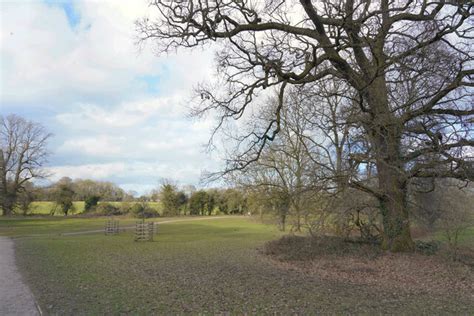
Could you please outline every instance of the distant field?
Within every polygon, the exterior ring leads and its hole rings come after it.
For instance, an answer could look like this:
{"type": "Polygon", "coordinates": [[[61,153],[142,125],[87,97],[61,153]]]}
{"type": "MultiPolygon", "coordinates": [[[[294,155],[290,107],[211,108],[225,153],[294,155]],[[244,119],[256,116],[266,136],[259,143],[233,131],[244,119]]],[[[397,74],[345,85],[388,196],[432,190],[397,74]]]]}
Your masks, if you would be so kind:
{"type": "MultiPolygon", "coordinates": [[[[56,214],[54,215],[63,215],[59,210],[55,204],[54,202],[48,201],[40,201],[36,202],[33,202],[29,213],[32,214],[36,214],[41,215],[50,214],[53,209],[57,208],[56,214]]],[[[84,202],[82,201],[75,201],[74,203],[73,201],[74,209],[71,213],[72,214],[78,214],[83,212],[84,210],[84,202]]]]}
{"type": "MultiPolygon", "coordinates": [[[[472,227],[467,228],[469,229],[464,230],[460,233],[458,242],[461,245],[467,246],[474,247],[474,226],[472,227]]],[[[439,231],[434,234],[434,235],[430,237],[444,242],[448,242],[447,241],[446,235],[442,232],[444,231],[439,231]]]]}
{"type": "Polygon", "coordinates": [[[469,246],[472,248],[474,248],[474,227],[470,227],[467,231],[462,234],[461,237],[460,244],[464,245],[465,246],[469,246]]]}
{"type": "MultiPolygon", "coordinates": [[[[32,203],[31,208],[29,214],[35,215],[45,215],[50,214],[52,210],[56,207],[54,202],[50,201],[38,201],[32,203]]],[[[85,204],[84,201],[74,201],[74,210],[69,214],[79,214],[84,212],[84,208],[85,204]]],[[[148,202],[149,206],[155,209],[161,214],[161,204],[158,202],[148,202]]],[[[109,203],[114,205],[118,207],[124,202],[99,202],[99,203],[109,203]]],[[[63,215],[58,208],[55,215],[63,216],[63,215]]],[[[126,202],[124,203],[130,203],[132,204],[136,202],[126,202]]]]}

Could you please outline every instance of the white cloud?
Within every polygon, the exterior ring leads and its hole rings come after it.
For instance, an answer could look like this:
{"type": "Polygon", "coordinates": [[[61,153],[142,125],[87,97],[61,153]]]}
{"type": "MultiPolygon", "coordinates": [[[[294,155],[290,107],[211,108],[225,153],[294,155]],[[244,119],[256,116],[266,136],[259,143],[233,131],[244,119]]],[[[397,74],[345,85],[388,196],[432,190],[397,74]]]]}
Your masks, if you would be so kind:
{"type": "Polygon", "coordinates": [[[154,116],[159,116],[163,118],[184,118],[185,114],[182,104],[182,99],[178,96],[169,96],[171,97],[150,98],[122,103],[107,109],[106,107],[95,104],[80,104],[78,109],[72,112],[59,113],[56,117],[57,121],[63,125],[68,126],[72,122],[82,128],[94,126],[123,128],[124,127],[133,127],[154,116]]]}
{"type": "Polygon", "coordinates": [[[52,181],[56,181],[63,177],[69,177],[73,179],[86,179],[94,179],[98,180],[110,177],[126,170],[126,165],[123,163],[117,162],[119,163],[98,164],[72,165],[49,167],[46,171],[52,175],[48,178],[52,181]]]}
{"type": "Polygon", "coordinates": [[[106,135],[97,135],[99,136],[81,138],[75,139],[70,139],[66,140],[62,146],[58,148],[57,152],[63,152],[82,153],[87,155],[98,156],[113,156],[121,154],[123,151],[121,144],[126,140],[124,136],[117,137],[113,137],[106,135]]]}
{"type": "Polygon", "coordinates": [[[102,106],[90,104],[82,104],[74,111],[59,114],[55,118],[60,125],[71,130],[76,130],[74,137],[67,139],[58,147],[57,152],[84,154],[97,157],[106,157],[117,156],[134,160],[149,160],[156,159],[181,161],[194,158],[202,158],[203,145],[207,143],[210,136],[210,129],[213,124],[212,119],[206,119],[195,121],[186,118],[186,113],[179,96],[168,96],[123,103],[108,110],[102,106]]]}
{"type": "Polygon", "coordinates": [[[116,162],[112,163],[93,164],[71,165],[66,165],[50,167],[46,170],[50,175],[49,180],[54,182],[64,177],[69,177],[73,179],[94,179],[99,180],[108,179],[113,181],[127,189],[140,191],[142,194],[144,188],[151,188],[157,186],[160,179],[167,178],[173,179],[179,183],[184,184],[190,183],[189,179],[195,179],[191,182],[196,185],[201,174],[201,169],[195,165],[200,163],[198,162],[188,164],[184,164],[177,168],[169,164],[153,162],[154,163],[134,162],[116,162]],[[137,180],[133,182],[129,182],[130,179],[137,180]]]}
{"type": "Polygon", "coordinates": [[[72,31],[61,7],[37,2],[28,2],[2,3],[1,52],[2,57],[1,94],[4,102],[34,101],[43,98],[50,100],[62,100],[91,95],[107,95],[124,96],[130,93],[139,94],[141,85],[137,80],[138,76],[163,74],[163,66],[171,67],[174,77],[166,87],[166,92],[175,91],[203,79],[209,72],[208,67],[212,52],[204,51],[196,51],[191,55],[185,53],[181,55],[158,58],[148,49],[140,51],[135,42],[134,21],[147,13],[146,1],[123,2],[117,1],[91,1],[75,2],[75,7],[81,17],[80,24],[72,31]]]}
{"type": "Polygon", "coordinates": [[[80,19],[79,24],[72,29],[61,5],[49,5],[41,1],[1,2],[0,52],[1,56],[0,83],[0,104],[21,113],[28,113],[54,133],[50,170],[55,173],[53,180],[65,176],[76,178],[89,178],[115,181],[130,188],[136,185],[137,190],[154,185],[160,177],[173,178],[183,183],[197,183],[202,169],[211,169],[218,163],[202,152],[202,145],[207,142],[212,119],[193,121],[186,118],[189,94],[197,83],[212,77],[212,65],[213,49],[197,50],[159,57],[154,56],[149,46],[140,51],[135,44],[134,21],[148,14],[148,1],[77,1],[72,3],[80,19]]]}

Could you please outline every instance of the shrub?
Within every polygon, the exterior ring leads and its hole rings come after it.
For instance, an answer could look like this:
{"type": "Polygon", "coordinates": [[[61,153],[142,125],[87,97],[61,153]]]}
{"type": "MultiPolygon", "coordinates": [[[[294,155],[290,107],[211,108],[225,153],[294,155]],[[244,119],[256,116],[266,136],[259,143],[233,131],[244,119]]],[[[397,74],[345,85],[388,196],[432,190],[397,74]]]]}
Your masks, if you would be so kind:
{"type": "Polygon", "coordinates": [[[32,203],[34,200],[34,195],[32,191],[28,189],[26,189],[20,193],[17,198],[17,204],[20,211],[23,216],[27,215],[31,211],[32,207],[32,203]]]}
{"type": "Polygon", "coordinates": [[[88,212],[94,210],[97,206],[100,199],[100,196],[94,195],[90,196],[88,196],[85,200],[85,212],[88,212]]]}
{"type": "Polygon", "coordinates": [[[131,212],[132,216],[139,218],[149,218],[159,216],[159,213],[154,209],[149,206],[148,203],[144,202],[139,202],[134,204],[131,208],[131,212]]]}
{"type": "Polygon", "coordinates": [[[341,192],[334,200],[330,201],[329,207],[334,207],[332,211],[334,215],[335,227],[335,234],[341,237],[348,238],[354,234],[358,234],[362,241],[373,243],[377,243],[380,241],[382,233],[380,214],[378,207],[378,202],[371,196],[367,194],[359,192],[349,188],[341,192]]]}
{"type": "Polygon", "coordinates": [[[415,240],[416,251],[426,255],[433,255],[439,251],[441,243],[438,241],[433,241],[435,240],[429,241],[425,241],[417,240],[416,242],[415,240]]]}
{"type": "Polygon", "coordinates": [[[120,215],[122,214],[120,209],[116,206],[110,203],[100,203],[102,204],[98,204],[96,208],[96,214],[101,215],[111,216],[112,215],[120,215]]]}
{"type": "Polygon", "coordinates": [[[120,203],[120,212],[123,214],[128,214],[132,212],[132,209],[134,204],[126,201],[120,203]]]}

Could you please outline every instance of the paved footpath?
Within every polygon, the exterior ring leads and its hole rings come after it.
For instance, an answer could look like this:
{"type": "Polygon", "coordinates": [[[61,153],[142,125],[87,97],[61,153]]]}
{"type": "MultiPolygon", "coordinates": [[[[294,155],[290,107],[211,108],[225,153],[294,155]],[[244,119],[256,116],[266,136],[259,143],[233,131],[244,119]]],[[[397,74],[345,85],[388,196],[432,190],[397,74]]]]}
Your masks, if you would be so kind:
{"type": "Polygon", "coordinates": [[[14,249],[13,241],[9,238],[4,237],[0,237],[0,316],[21,316],[40,315],[36,306],[34,298],[28,286],[24,283],[20,274],[15,264],[14,249]]]}

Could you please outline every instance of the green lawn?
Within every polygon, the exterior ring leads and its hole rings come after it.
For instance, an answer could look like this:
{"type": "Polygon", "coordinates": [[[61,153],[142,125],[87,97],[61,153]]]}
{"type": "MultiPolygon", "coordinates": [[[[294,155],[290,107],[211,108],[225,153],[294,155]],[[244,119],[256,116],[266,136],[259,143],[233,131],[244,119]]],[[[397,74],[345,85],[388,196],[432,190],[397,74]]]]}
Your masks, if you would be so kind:
{"type": "MultiPolygon", "coordinates": [[[[81,218],[59,217],[12,217],[8,218],[0,218],[0,235],[17,238],[30,236],[43,235],[49,235],[51,236],[58,235],[64,232],[73,232],[89,230],[103,229],[108,218],[104,217],[96,218],[81,218]]],[[[121,225],[132,225],[138,220],[131,218],[125,218],[120,220],[121,225]]]]}
{"type": "MultiPolygon", "coordinates": [[[[61,218],[33,219],[0,219],[0,234],[15,238],[17,261],[21,271],[30,285],[45,314],[80,314],[84,315],[123,314],[143,315],[154,314],[226,314],[297,314],[334,313],[338,314],[359,313],[370,314],[391,313],[396,314],[467,313],[474,310],[474,304],[456,296],[444,297],[423,293],[381,291],[368,286],[326,281],[315,276],[309,276],[293,270],[283,269],[271,264],[258,250],[265,242],[281,235],[273,226],[263,225],[245,218],[230,218],[159,224],[159,232],[154,242],[134,243],[131,230],[114,237],[97,234],[74,236],[60,236],[60,232],[99,229],[104,225],[106,219],[67,219],[61,218]],[[21,237],[34,234],[49,234],[38,237],[21,237]]],[[[121,225],[132,224],[135,219],[121,220],[121,225]]],[[[156,219],[162,222],[170,219],[156,219]]]]}

